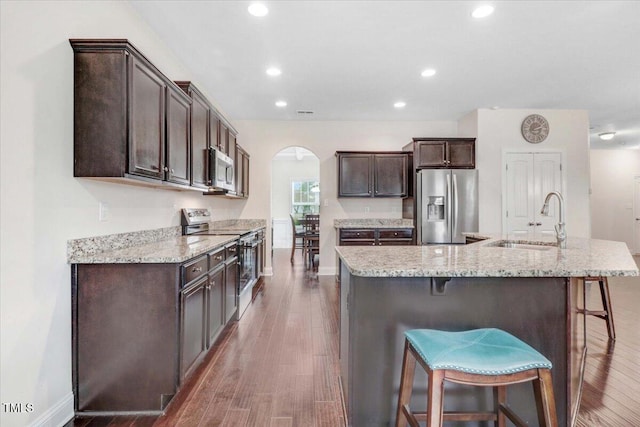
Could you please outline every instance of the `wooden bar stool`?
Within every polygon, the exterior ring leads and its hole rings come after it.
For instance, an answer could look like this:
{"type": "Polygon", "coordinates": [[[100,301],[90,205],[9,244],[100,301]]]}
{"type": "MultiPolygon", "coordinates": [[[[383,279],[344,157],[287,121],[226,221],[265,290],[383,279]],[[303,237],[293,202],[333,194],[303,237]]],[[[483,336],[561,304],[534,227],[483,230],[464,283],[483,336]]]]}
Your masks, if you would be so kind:
{"type": "MultiPolygon", "coordinates": [[[[585,308],[582,312],[587,315],[598,317],[606,321],[608,335],[610,340],[616,340],[615,328],[614,324],[609,290],[607,277],[599,276],[594,277],[584,277],[584,285],[588,282],[598,282],[602,301],[603,310],[589,310],[585,308]]],[[[586,289],[584,289],[585,293],[586,289]]]]}
{"type": "Polygon", "coordinates": [[[518,427],[528,425],[506,405],[506,386],[532,380],[534,389],[539,422],[542,427],[557,427],[557,417],[551,377],[551,362],[530,346],[508,333],[498,329],[490,328],[458,332],[449,332],[426,329],[416,329],[405,332],[405,345],[396,422],[396,427],[405,427],[408,423],[413,427],[419,427],[418,421],[427,421],[427,427],[442,426],[443,421],[497,421],[497,426],[506,427],[506,417],[518,427]],[[444,380],[461,384],[494,387],[495,412],[443,412],[444,380]],[[428,374],[428,399],[426,412],[412,412],[409,407],[413,387],[416,359],[428,374]]]}

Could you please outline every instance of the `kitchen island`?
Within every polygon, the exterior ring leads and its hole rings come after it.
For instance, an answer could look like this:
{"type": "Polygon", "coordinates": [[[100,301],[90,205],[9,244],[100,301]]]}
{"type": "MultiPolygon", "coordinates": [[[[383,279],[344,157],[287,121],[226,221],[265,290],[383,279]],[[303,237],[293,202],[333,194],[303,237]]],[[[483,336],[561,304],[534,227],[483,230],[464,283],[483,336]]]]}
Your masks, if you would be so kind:
{"type": "MultiPolygon", "coordinates": [[[[341,264],[340,317],[340,358],[342,380],[349,426],[385,426],[394,424],[405,330],[416,328],[455,330],[495,327],[508,331],[531,345],[553,362],[552,371],[559,425],[572,425],[578,409],[586,350],[583,287],[581,278],[589,276],[633,276],[639,273],[625,243],[590,239],[568,238],[566,250],[557,248],[554,240],[534,239],[509,240],[494,236],[473,235],[486,240],[467,245],[410,246],[400,247],[336,247],[341,264]]],[[[447,384],[445,410],[489,410],[493,403],[491,390],[447,384]]],[[[529,425],[538,425],[531,384],[522,384],[508,388],[508,402],[529,425]]],[[[426,377],[417,371],[412,407],[424,409],[426,400],[426,377]]]]}

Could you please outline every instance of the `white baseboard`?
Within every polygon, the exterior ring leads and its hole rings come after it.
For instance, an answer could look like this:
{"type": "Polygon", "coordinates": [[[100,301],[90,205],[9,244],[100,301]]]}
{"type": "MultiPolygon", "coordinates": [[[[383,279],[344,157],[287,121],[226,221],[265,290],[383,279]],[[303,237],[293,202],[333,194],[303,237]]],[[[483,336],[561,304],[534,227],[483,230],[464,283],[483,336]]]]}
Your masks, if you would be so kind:
{"type": "Polygon", "coordinates": [[[48,409],[29,425],[29,427],[59,427],[63,426],[74,417],[74,396],[72,392],[69,392],[66,396],[57,403],[48,409]]]}
{"type": "Polygon", "coordinates": [[[337,269],[334,267],[325,267],[319,266],[318,269],[318,275],[336,275],[336,273],[337,269]]]}
{"type": "Polygon", "coordinates": [[[271,267],[265,267],[263,272],[263,276],[273,276],[273,268],[271,267]]]}

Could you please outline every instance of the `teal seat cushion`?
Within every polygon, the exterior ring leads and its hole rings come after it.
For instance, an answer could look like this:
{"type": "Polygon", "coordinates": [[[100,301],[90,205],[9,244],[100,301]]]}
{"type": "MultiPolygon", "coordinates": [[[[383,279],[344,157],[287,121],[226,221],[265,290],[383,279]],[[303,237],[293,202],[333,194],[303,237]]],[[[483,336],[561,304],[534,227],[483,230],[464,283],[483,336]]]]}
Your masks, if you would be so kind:
{"type": "Polygon", "coordinates": [[[427,329],[414,329],[405,332],[406,338],[429,367],[433,370],[453,370],[476,374],[489,375],[498,375],[514,373],[536,368],[546,368],[551,369],[552,365],[550,361],[530,346],[507,332],[493,328],[486,328],[459,332],[451,332],[427,329]]]}

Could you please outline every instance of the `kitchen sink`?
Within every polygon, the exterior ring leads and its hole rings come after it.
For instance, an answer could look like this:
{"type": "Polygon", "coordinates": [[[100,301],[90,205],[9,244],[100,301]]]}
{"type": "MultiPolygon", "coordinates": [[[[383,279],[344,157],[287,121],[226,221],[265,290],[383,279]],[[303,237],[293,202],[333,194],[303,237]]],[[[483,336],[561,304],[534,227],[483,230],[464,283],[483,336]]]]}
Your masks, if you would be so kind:
{"type": "Polygon", "coordinates": [[[500,240],[486,245],[484,246],[489,247],[496,247],[512,249],[519,249],[530,250],[545,251],[557,246],[557,243],[549,242],[543,242],[529,243],[520,241],[508,240],[500,240]]]}

